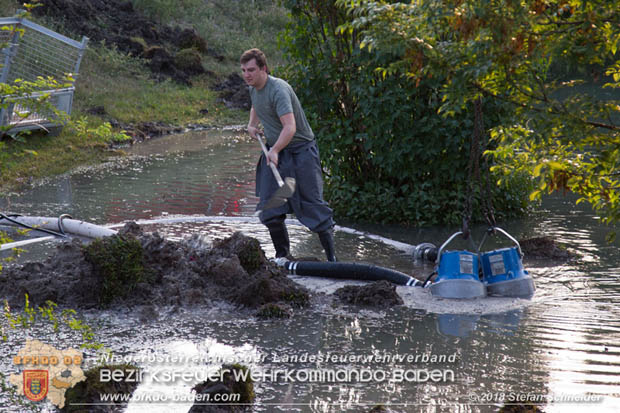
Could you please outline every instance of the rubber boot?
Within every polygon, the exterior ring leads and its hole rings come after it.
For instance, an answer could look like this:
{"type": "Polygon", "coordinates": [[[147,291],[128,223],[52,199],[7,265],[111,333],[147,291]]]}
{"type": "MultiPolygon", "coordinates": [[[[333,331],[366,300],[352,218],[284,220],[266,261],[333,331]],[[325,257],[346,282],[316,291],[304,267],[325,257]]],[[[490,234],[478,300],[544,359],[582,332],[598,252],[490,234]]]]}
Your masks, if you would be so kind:
{"type": "Polygon", "coordinates": [[[269,232],[276,252],[275,256],[276,258],[285,257],[289,256],[290,247],[290,243],[287,228],[284,226],[276,229],[269,227],[269,232]]]}
{"type": "Polygon", "coordinates": [[[326,256],[328,261],[333,262],[337,261],[335,254],[334,240],[333,235],[333,229],[329,229],[318,233],[319,239],[325,251],[326,256]]]}

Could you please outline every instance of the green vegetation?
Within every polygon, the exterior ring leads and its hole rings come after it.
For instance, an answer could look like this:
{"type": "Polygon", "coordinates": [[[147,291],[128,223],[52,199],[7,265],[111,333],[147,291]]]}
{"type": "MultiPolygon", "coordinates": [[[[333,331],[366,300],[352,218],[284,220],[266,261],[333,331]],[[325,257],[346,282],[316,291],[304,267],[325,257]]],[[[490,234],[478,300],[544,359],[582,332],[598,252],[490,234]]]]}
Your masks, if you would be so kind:
{"type": "Polygon", "coordinates": [[[620,97],[617,92],[606,98],[603,92],[620,87],[620,19],[617,2],[574,0],[547,2],[540,0],[458,0],[450,1],[418,0],[411,4],[337,0],[337,4],[345,8],[350,18],[339,30],[340,35],[356,36],[362,49],[373,56],[391,53],[393,58],[376,69],[383,75],[404,77],[416,85],[443,79],[438,90],[439,110],[446,123],[458,118],[476,102],[483,102],[485,121],[484,133],[492,138],[492,146],[487,153],[495,163],[490,170],[499,175],[498,184],[509,184],[517,173],[532,177],[537,188],[530,194],[531,200],[557,190],[572,191],[594,207],[606,223],[613,224],[620,222],[620,97]],[[506,105],[512,114],[486,124],[489,105],[506,105]],[[594,93],[583,90],[584,83],[593,85],[594,93]]]}
{"type": "MultiPolygon", "coordinates": [[[[2,263],[5,262],[9,262],[15,260],[24,250],[20,248],[12,248],[10,256],[0,258],[0,273],[2,273],[3,266],[2,263]]],[[[0,245],[10,243],[14,241],[9,235],[6,231],[0,231],[0,245]]],[[[16,233],[20,235],[24,235],[31,230],[25,229],[27,230],[21,229],[16,229],[16,233]]]]}
{"type": "MultiPolygon", "coordinates": [[[[44,306],[31,307],[28,295],[26,294],[23,309],[16,311],[10,307],[7,301],[4,302],[4,310],[0,319],[0,332],[3,341],[7,341],[10,333],[14,330],[22,330],[36,328],[40,330],[43,327],[47,326],[52,328],[54,333],[67,335],[67,331],[80,334],[82,341],[81,347],[99,350],[103,349],[103,345],[95,340],[93,328],[77,317],[76,311],[72,309],[64,309],[59,312],[55,303],[48,300],[44,306]]],[[[20,335],[23,335],[23,331],[20,331],[20,335]]]]}
{"type": "Polygon", "coordinates": [[[249,404],[254,402],[255,398],[253,383],[249,368],[238,363],[230,365],[223,365],[222,370],[228,369],[230,371],[224,374],[224,382],[227,383],[232,380],[231,390],[231,394],[239,394],[238,404],[249,404]],[[234,380],[235,375],[239,377],[248,377],[244,380],[234,380]],[[235,371],[240,372],[235,374],[235,371]]]}
{"type": "MultiPolygon", "coordinates": [[[[472,137],[476,125],[473,107],[465,107],[447,118],[439,113],[447,77],[438,70],[430,76],[414,79],[394,71],[382,70],[414,52],[399,44],[372,49],[366,48],[359,28],[351,26],[353,16],[333,1],[318,2],[301,0],[284,2],[290,7],[294,17],[280,40],[285,51],[296,63],[284,69],[284,76],[294,84],[319,140],[322,159],[329,171],[326,180],[326,195],[337,214],[355,220],[408,224],[459,223],[469,196],[473,215],[478,219],[483,218],[485,202],[491,198],[498,213],[505,217],[522,213],[527,204],[528,185],[526,180],[516,176],[501,186],[483,186],[486,168],[478,154],[487,147],[483,135],[474,143],[472,137]],[[470,182],[477,178],[470,170],[478,164],[483,172],[473,188],[470,182]],[[476,149],[471,160],[472,145],[476,149]]],[[[505,102],[485,100],[480,129],[487,130],[512,119],[505,102]]],[[[434,28],[445,35],[450,31],[449,25],[434,28]]],[[[421,61],[410,65],[422,65],[421,61]]]]}
{"type": "Polygon", "coordinates": [[[246,242],[242,245],[240,249],[237,253],[241,265],[245,270],[248,274],[252,274],[260,269],[261,265],[265,264],[265,258],[259,243],[255,238],[248,238],[246,242]]]}
{"type": "Polygon", "coordinates": [[[291,317],[291,309],[288,307],[281,304],[275,303],[267,303],[259,308],[256,314],[258,317],[274,319],[289,318],[291,317]]]}
{"type": "Polygon", "coordinates": [[[292,290],[294,291],[283,291],[281,294],[280,299],[288,303],[294,307],[300,308],[307,307],[310,301],[310,297],[306,291],[300,290],[296,290],[298,291],[292,290]]]}
{"type": "Polygon", "coordinates": [[[112,302],[117,297],[127,297],[139,283],[146,281],[147,275],[144,266],[143,250],[139,241],[131,236],[125,236],[113,235],[113,236],[97,239],[83,248],[85,259],[91,263],[96,274],[102,279],[100,301],[103,306],[112,302]]]}

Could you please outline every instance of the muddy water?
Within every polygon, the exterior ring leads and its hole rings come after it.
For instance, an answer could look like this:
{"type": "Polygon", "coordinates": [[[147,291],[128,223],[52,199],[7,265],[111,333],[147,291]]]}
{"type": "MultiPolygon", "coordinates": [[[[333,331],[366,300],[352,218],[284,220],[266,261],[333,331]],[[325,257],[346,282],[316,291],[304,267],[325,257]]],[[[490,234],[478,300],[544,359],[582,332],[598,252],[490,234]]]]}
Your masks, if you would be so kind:
{"type": "MultiPolygon", "coordinates": [[[[126,412],[188,412],[191,387],[209,371],[215,372],[223,361],[241,361],[257,372],[255,411],[363,412],[380,403],[400,412],[495,412],[505,402],[542,402],[545,412],[618,411],[620,407],[620,260],[619,243],[605,244],[606,230],[591,212],[565,197],[547,199],[539,211],[522,220],[501,224],[518,239],[549,234],[579,254],[578,260],[566,263],[526,260],[526,267],[536,280],[537,292],[532,300],[490,298],[470,301],[439,300],[430,296],[426,290],[398,287],[406,305],[385,311],[346,308],[331,304],[327,297],[318,299],[319,304],[284,321],[261,320],[224,306],[207,309],[162,309],[156,321],[145,321],[132,312],[95,312],[85,315],[98,329],[99,338],[116,354],[133,360],[148,372],[136,395],[150,402],[129,402],[126,412]],[[190,378],[166,380],[165,372],[192,372],[190,378]]],[[[66,212],[77,218],[104,224],[177,215],[240,216],[241,222],[230,222],[156,224],[149,226],[174,239],[200,232],[211,238],[223,237],[239,229],[258,238],[269,255],[273,254],[266,231],[252,216],[256,200],[253,194],[254,165],[258,152],[255,144],[232,132],[204,132],[156,140],[133,149],[135,157],[121,162],[64,176],[21,196],[5,200],[0,210],[35,215],[55,216],[66,212]]],[[[336,236],[339,259],[370,262],[410,273],[426,274],[433,268],[427,264],[415,264],[401,251],[374,240],[339,231],[336,236]]],[[[410,244],[424,242],[442,243],[455,229],[448,228],[410,229],[368,226],[359,228],[410,244]]],[[[292,225],[293,254],[322,256],[317,238],[301,226],[292,225]]],[[[2,372],[15,372],[10,359],[24,343],[24,336],[12,336],[2,346],[2,372]]],[[[75,346],[75,336],[29,331],[31,337],[49,340],[62,347],[75,346]]],[[[312,289],[329,293],[346,283],[329,280],[297,278],[312,289]]],[[[6,397],[1,399],[9,411],[18,411],[6,397]]],[[[45,247],[33,246],[31,254],[40,254],[45,247]]],[[[488,248],[507,244],[500,238],[488,248]]]]}

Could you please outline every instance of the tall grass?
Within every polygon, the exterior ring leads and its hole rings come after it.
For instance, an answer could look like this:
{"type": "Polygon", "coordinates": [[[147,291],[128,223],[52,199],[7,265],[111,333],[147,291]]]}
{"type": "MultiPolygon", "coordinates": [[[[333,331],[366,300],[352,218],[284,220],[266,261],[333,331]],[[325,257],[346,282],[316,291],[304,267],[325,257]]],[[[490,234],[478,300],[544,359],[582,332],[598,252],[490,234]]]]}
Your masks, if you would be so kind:
{"type": "Polygon", "coordinates": [[[223,125],[233,123],[242,123],[247,116],[244,112],[228,109],[217,102],[217,94],[207,86],[212,80],[206,75],[194,78],[192,86],[181,85],[170,81],[161,82],[153,80],[150,73],[142,60],[123,54],[114,48],[93,44],[88,49],[83,60],[76,86],[76,98],[74,104],[74,116],[84,115],[90,108],[103,106],[106,113],[103,118],[113,118],[125,123],[151,122],[158,121],[181,126],[190,123],[207,123],[211,125],[223,125]]]}

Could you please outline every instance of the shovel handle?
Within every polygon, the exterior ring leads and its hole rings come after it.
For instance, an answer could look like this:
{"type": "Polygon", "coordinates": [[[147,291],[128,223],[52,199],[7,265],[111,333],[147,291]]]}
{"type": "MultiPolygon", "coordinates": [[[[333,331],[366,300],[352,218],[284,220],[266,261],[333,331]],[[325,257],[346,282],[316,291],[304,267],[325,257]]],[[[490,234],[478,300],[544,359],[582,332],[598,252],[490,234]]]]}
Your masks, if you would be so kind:
{"type": "Polygon", "coordinates": [[[257,138],[265,155],[266,159],[266,161],[270,167],[277,182],[279,187],[283,187],[284,183],[276,166],[273,162],[269,162],[268,155],[268,151],[262,139],[263,134],[257,134],[257,138]]]}

